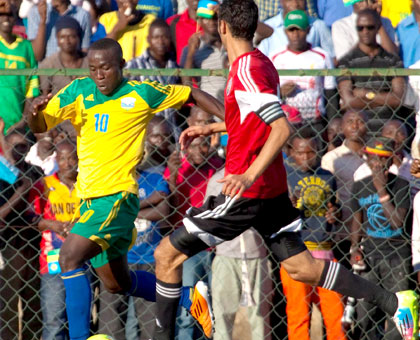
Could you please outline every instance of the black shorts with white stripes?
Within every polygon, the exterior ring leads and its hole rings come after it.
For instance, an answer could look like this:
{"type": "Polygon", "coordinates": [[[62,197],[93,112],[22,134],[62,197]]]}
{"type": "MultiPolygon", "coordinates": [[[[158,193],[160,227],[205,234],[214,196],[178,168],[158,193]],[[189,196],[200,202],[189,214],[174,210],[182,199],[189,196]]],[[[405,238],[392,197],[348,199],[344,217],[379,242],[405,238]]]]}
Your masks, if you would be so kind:
{"type": "Polygon", "coordinates": [[[233,199],[220,194],[216,196],[210,196],[200,208],[191,208],[183,220],[183,227],[179,228],[169,237],[173,246],[186,255],[191,256],[199,251],[235,238],[251,227],[257,230],[271,248],[278,248],[279,243],[284,244],[280,248],[288,248],[275,251],[278,258],[282,260],[306,250],[305,246],[297,232],[301,226],[298,209],[294,208],[287,194],[287,192],[271,199],[253,199],[247,198],[233,199]]]}

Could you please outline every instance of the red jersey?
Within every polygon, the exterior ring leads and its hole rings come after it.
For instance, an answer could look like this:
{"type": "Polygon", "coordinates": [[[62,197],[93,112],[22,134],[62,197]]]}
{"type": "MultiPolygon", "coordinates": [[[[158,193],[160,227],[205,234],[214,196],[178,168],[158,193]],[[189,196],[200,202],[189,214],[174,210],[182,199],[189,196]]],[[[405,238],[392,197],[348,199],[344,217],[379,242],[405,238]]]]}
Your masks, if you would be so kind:
{"type": "MultiPolygon", "coordinates": [[[[231,66],[225,91],[225,119],[228,137],[226,164],[226,174],[243,174],[250,166],[259,154],[265,143],[271,131],[270,123],[285,116],[279,98],[280,89],[278,73],[270,60],[257,49],[253,51],[242,55],[235,60],[231,66]]],[[[244,192],[243,196],[249,198],[273,198],[287,191],[287,179],[283,161],[282,152],[277,157],[251,187],[244,192]]]]}

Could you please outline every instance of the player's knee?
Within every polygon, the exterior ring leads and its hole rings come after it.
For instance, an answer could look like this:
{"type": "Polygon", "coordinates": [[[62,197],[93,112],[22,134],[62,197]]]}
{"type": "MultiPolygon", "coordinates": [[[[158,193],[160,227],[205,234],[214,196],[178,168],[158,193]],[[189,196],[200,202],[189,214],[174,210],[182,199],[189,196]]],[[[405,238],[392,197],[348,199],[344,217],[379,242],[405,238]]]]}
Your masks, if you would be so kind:
{"type": "Polygon", "coordinates": [[[171,244],[168,237],[165,237],[155,250],[154,255],[156,263],[156,266],[166,270],[174,269],[181,265],[183,261],[180,258],[181,253],[176,250],[171,244]]]}
{"type": "Polygon", "coordinates": [[[80,261],[78,261],[77,255],[72,253],[74,252],[68,250],[64,248],[63,247],[60,251],[59,256],[59,262],[61,270],[63,273],[74,270],[82,266],[84,264],[80,261]]]}

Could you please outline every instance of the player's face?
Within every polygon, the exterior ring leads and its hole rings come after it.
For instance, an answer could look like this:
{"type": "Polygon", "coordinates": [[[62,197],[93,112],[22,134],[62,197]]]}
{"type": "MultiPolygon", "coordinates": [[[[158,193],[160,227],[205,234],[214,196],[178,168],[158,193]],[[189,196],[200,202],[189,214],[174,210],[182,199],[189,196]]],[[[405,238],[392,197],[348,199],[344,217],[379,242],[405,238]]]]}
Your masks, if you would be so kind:
{"type": "Polygon", "coordinates": [[[13,26],[15,21],[14,17],[12,13],[8,13],[10,14],[0,14],[0,32],[6,34],[11,34],[12,32],[13,26]]]}
{"type": "Polygon", "coordinates": [[[170,32],[168,28],[162,27],[153,27],[149,32],[148,40],[149,44],[149,48],[152,53],[160,57],[165,56],[170,50],[171,45],[171,41],[170,32]]]}
{"type": "Polygon", "coordinates": [[[89,64],[90,76],[93,80],[101,93],[105,95],[109,95],[121,84],[122,78],[122,69],[124,65],[124,60],[118,60],[113,53],[103,50],[90,50],[88,53],[88,60],[89,64]]]}
{"type": "Polygon", "coordinates": [[[80,39],[75,29],[65,28],[60,30],[57,34],[57,42],[60,49],[62,51],[69,54],[74,53],[79,50],[80,44],[80,39]]]}
{"type": "Polygon", "coordinates": [[[305,0],[282,0],[283,10],[284,8],[284,14],[286,14],[291,11],[298,10],[305,10],[305,0]]]}
{"type": "Polygon", "coordinates": [[[57,161],[59,169],[59,174],[68,177],[77,178],[77,171],[78,159],[76,149],[71,145],[64,144],[64,145],[60,147],[57,151],[57,161]]]}
{"type": "Polygon", "coordinates": [[[379,28],[376,24],[375,20],[374,19],[371,15],[361,15],[357,20],[356,26],[359,39],[359,42],[365,45],[370,46],[376,44],[376,36],[378,32],[379,28]]]}
{"type": "Polygon", "coordinates": [[[342,123],[342,130],[344,135],[346,139],[356,141],[362,142],[365,136],[367,131],[366,124],[363,118],[359,113],[353,112],[349,112],[344,115],[342,123]]]}
{"type": "Polygon", "coordinates": [[[196,166],[204,165],[206,162],[209,154],[210,146],[208,139],[203,137],[199,137],[199,138],[194,139],[190,145],[187,150],[187,157],[189,162],[196,166]]]}
{"type": "Polygon", "coordinates": [[[303,51],[307,49],[308,44],[306,40],[307,35],[307,31],[305,30],[300,29],[296,27],[292,27],[284,31],[285,32],[289,42],[289,48],[293,51],[303,51]]]}
{"type": "Polygon", "coordinates": [[[317,149],[316,144],[314,140],[308,139],[294,138],[291,151],[291,155],[299,169],[303,171],[307,171],[315,168],[317,161],[317,149]]]}

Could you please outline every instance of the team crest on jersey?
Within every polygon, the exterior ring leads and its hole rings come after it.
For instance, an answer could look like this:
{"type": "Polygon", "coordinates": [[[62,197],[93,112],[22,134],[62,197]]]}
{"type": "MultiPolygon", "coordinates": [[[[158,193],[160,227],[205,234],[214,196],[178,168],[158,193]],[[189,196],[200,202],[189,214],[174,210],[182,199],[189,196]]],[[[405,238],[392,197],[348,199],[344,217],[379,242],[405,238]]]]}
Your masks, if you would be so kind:
{"type": "Polygon", "coordinates": [[[232,84],[232,78],[231,78],[228,83],[226,89],[226,94],[229,95],[231,90],[232,84]]]}
{"type": "Polygon", "coordinates": [[[121,99],[121,107],[124,109],[128,110],[134,108],[136,99],[132,97],[126,97],[121,99]]]}

